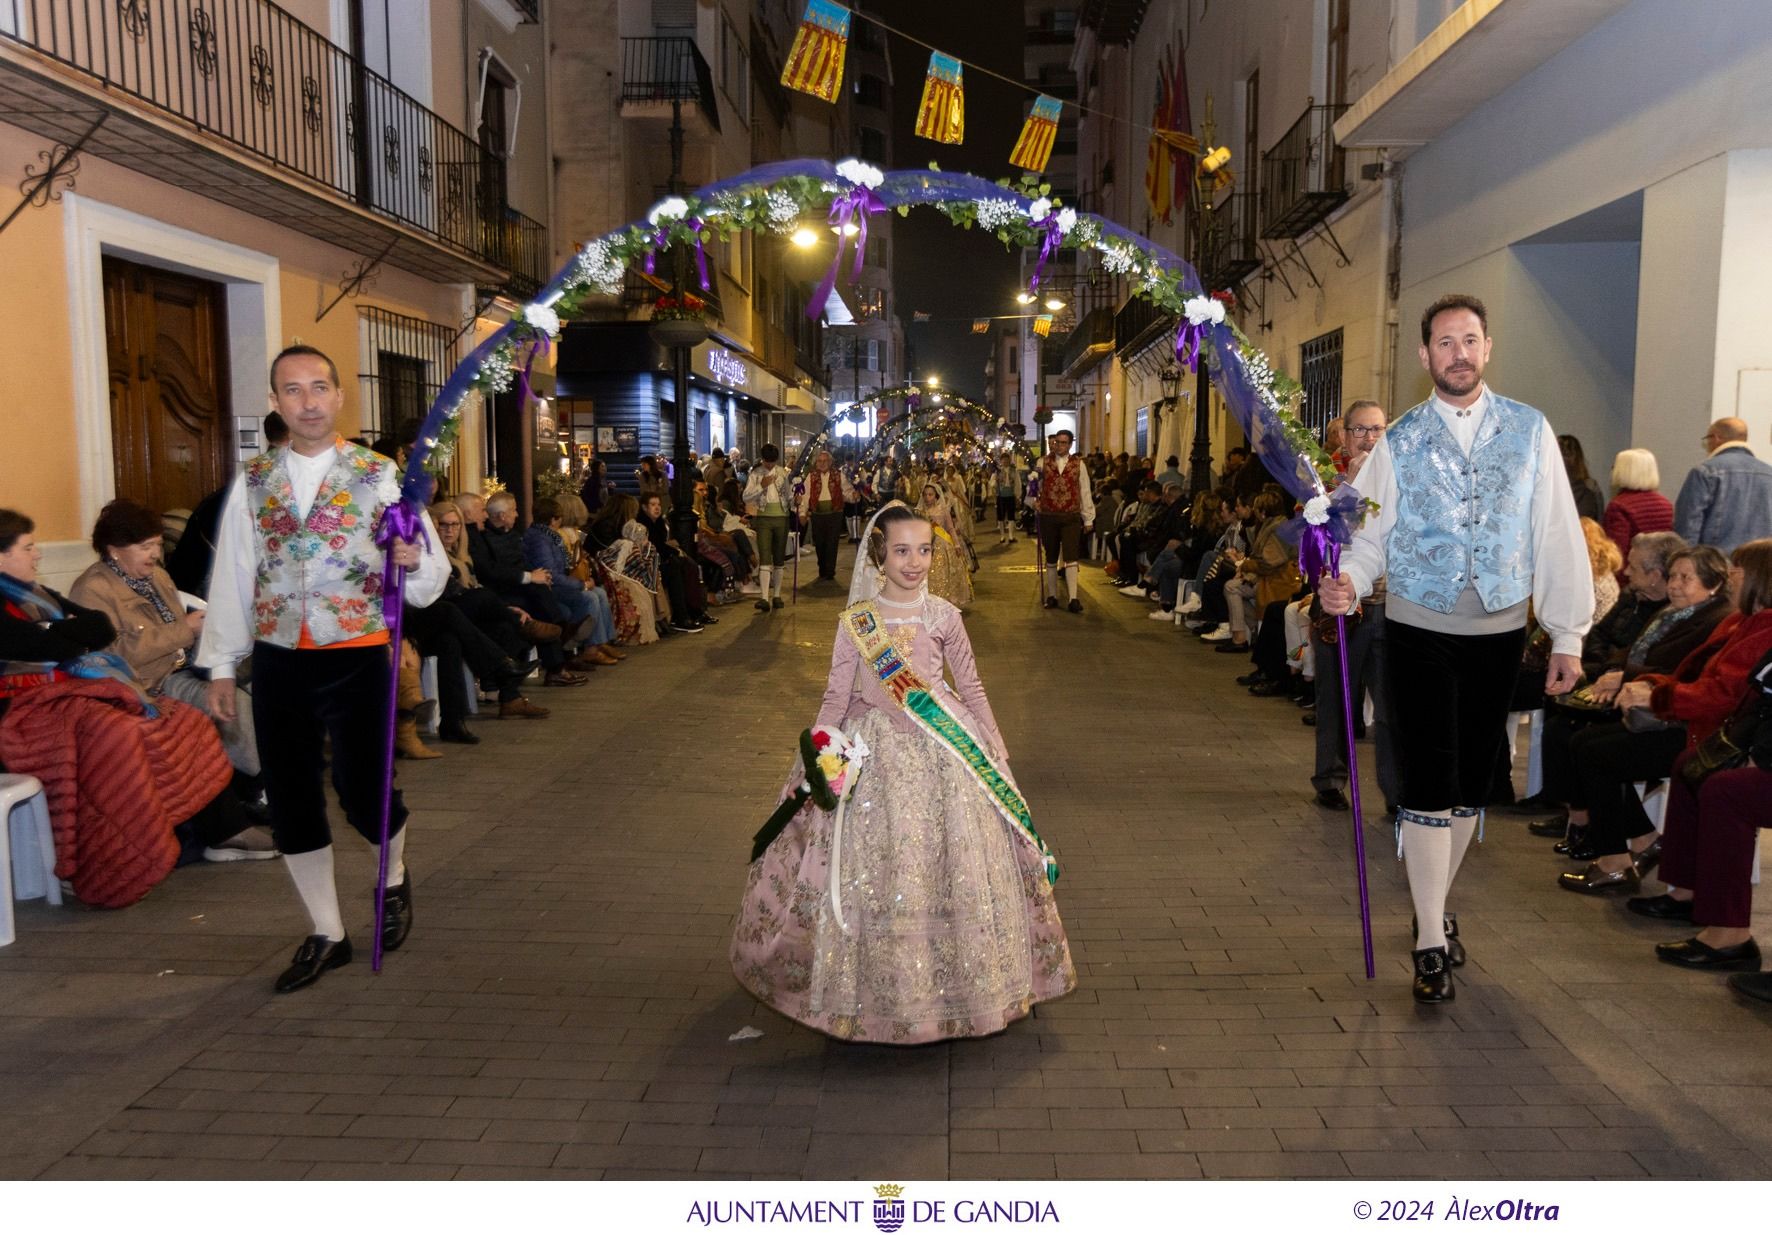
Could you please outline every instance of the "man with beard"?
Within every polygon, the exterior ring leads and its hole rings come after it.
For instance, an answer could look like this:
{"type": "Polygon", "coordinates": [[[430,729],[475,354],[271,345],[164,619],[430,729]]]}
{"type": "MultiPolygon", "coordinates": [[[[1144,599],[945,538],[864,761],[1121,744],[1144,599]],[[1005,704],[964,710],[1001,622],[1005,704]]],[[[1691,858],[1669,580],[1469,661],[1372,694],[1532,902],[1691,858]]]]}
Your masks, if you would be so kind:
{"type": "Polygon", "coordinates": [[[1582,674],[1579,656],[1595,603],[1585,544],[1555,435],[1538,410],[1490,391],[1482,379],[1492,348],[1485,307],[1475,297],[1450,294],[1432,303],[1422,315],[1420,360],[1434,382],[1431,398],[1404,414],[1382,438],[1360,470],[1356,488],[1378,504],[1342,555],[1342,574],[1319,583],[1319,596],[1329,614],[1347,614],[1381,575],[1387,578],[1386,635],[1391,672],[1384,676],[1401,775],[1397,829],[1418,921],[1413,990],[1417,1002],[1440,1003],[1455,997],[1444,925],[1447,896],[1470,839],[1478,830],[1524,644],[1529,604],[1552,641],[1546,694],[1566,694],[1582,674]]]}

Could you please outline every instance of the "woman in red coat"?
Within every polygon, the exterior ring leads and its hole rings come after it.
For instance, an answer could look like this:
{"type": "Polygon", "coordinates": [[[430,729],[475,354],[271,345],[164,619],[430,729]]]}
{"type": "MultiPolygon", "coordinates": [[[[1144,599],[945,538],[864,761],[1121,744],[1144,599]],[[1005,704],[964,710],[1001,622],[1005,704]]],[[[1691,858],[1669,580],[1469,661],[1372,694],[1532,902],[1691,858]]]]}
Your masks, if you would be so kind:
{"type": "Polygon", "coordinates": [[[1563,873],[1558,882],[1567,890],[1589,894],[1635,891],[1640,885],[1639,869],[1659,861],[1655,829],[1643,811],[1634,782],[1668,778],[1678,758],[1720,728],[1739,708],[1749,692],[1749,674],[1772,649],[1772,539],[1762,539],[1739,546],[1731,556],[1730,583],[1738,607],[1669,675],[1646,674],[1622,687],[1614,703],[1626,716],[1623,723],[1590,726],[1571,739],[1571,757],[1578,772],[1588,810],[1588,835],[1598,856],[1582,873],[1563,873]]]}
{"type": "Polygon", "coordinates": [[[1646,449],[1633,448],[1618,452],[1612,469],[1611,482],[1615,495],[1604,511],[1602,523],[1604,529],[1628,560],[1631,540],[1639,533],[1673,530],[1674,508],[1672,503],[1658,492],[1660,478],[1655,455],[1646,449]]]}

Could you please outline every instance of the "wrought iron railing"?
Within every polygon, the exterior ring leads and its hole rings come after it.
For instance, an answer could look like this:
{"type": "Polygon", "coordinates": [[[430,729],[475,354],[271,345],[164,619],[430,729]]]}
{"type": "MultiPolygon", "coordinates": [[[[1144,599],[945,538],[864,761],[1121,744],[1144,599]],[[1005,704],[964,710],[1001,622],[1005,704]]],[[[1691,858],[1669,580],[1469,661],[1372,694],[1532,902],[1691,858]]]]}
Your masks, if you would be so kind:
{"type": "Polygon", "coordinates": [[[1203,280],[1212,290],[1231,288],[1260,267],[1262,260],[1257,244],[1257,194],[1253,192],[1235,193],[1221,202],[1207,215],[1199,270],[1203,280]]]}
{"type": "Polygon", "coordinates": [[[1114,339],[1116,352],[1124,357],[1139,351],[1174,328],[1176,319],[1155,303],[1141,296],[1132,296],[1116,311],[1114,322],[1114,339]]]}
{"type": "Polygon", "coordinates": [[[694,102],[702,109],[713,129],[719,132],[720,122],[711,69],[692,38],[683,37],[622,38],[623,52],[622,102],[627,103],[694,102]]]}
{"type": "Polygon", "coordinates": [[[506,206],[503,212],[503,220],[490,253],[496,263],[511,272],[500,289],[515,297],[526,299],[538,293],[552,273],[546,227],[542,223],[506,206]]]}
{"type": "Polygon", "coordinates": [[[1275,146],[1263,154],[1261,174],[1261,235],[1270,239],[1302,236],[1349,197],[1344,150],[1334,142],[1333,124],[1347,108],[1343,105],[1311,104],[1275,146]]]}
{"type": "Polygon", "coordinates": [[[505,266],[513,248],[503,192],[502,159],[301,21],[268,0],[0,0],[0,42],[26,47],[118,94],[165,112],[282,169],[465,253],[505,266]]]}

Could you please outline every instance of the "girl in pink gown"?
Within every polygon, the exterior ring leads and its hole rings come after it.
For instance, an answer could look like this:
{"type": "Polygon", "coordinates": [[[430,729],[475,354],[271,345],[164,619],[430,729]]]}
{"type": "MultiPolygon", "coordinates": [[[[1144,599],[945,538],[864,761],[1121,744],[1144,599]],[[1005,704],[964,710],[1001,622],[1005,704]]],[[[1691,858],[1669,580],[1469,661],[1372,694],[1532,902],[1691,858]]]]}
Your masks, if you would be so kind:
{"type": "MultiPolygon", "coordinates": [[[[1075,972],[1052,892],[1058,866],[1038,837],[1014,782],[958,609],[926,591],[932,556],[931,524],[898,502],[876,514],[859,552],[851,605],[840,618],[829,679],[817,720],[863,742],[870,753],[849,773],[850,791],[835,813],[808,802],[752,866],[730,952],[736,976],[748,991],[784,1015],[837,1038],[907,1044],[991,1034],[1075,987],[1075,972]]],[[[797,758],[782,797],[802,783],[805,771],[797,758]]]]}

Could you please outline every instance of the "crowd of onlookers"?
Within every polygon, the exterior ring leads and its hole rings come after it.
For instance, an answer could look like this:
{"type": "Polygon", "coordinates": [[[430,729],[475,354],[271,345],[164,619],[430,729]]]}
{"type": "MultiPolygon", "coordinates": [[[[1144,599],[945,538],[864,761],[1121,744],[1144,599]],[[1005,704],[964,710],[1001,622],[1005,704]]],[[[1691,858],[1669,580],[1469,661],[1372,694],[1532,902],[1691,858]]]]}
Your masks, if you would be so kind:
{"type": "MultiPolygon", "coordinates": [[[[1625,895],[1632,913],[1698,927],[1692,937],[1657,947],[1658,958],[1688,968],[1758,971],[1761,957],[1748,929],[1757,831],[1772,815],[1772,466],[1754,456],[1742,421],[1727,418],[1712,424],[1701,442],[1708,456],[1686,476],[1675,501],[1663,496],[1657,460],[1647,449],[1627,449],[1613,460],[1609,499],[1572,435],[1557,439],[1585,536],[1597,603],[1582,654],[1584,677],[1570,695],[1545,696],[1549,638],[1533,628],[1515,685],[1513,711],[1543,717],[1536,727],[1543,786],[1516,801],[1513,732],[1495,768],[1490,806],[1522,817],[1576,867],[1557,876],[1560,887],[1584,895],[1625,895]],[[1644,880],[1658,871],[1665,890],[1644,895],[1644,880]]],[[[1345,624],[1323,615],[1297,565],[1295,502],[1246,452],[1232,451],[1212,487],[1189,496],[1173,457],[1166,475],[1134,470],[1130,489],[1109,481],[1098,526],[1110,578],[1125,595],[1148,602],[1152,620],[1183,628],[1242,668],[1236,681],[1253,695],[1295,705],[1315,731],[1314,801],[1325,810],[1350,809],[1340,678],[1344,638],[1356,738],[1372,737],[1374,769],[1386,812],[1395,813],[1400,780],[1379,687],[1386,673],[1408,670],[1385,662],[1383,581],[1345,624]]],[[[1385,411],[1374,402],[1360,400],[1324,429],[1323,442],[1341,478],[1357,486],[1360,468],[1387,430],[1385,411]]],[[[1772,1001],[1772,975],[1736,987],[1772,1001]]]]}

